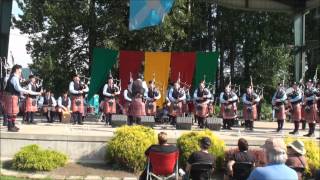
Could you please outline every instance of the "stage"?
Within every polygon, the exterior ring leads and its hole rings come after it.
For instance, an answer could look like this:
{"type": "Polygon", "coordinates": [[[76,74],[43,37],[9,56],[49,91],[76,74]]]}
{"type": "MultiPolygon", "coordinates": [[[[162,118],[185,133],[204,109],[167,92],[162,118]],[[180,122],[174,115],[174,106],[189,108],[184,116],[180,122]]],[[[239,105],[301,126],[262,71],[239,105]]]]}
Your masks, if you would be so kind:
{"type": "MultiPolygon", "coordinates": [[[[54,123],[48,123],[44,122],[44,119],[37,119],[38,124],[34,125],[21,124],[21,119],[18,119],[18,126],[21,130],[16,133],[8,132],[6,127],[1,126],[0,140],[1,140],[1,160],[11,159],[16,152],[22,147],[29,144],[38,144],[43,147],[58,150],[65,153],[69,156],[71,161],[91,163],[104,163],[105,152],[108,141],[113,137],[113,133],[116,129],[109,126],[105,126],[104,122],[92,121],[85,121],[83,125],[78,125],[54,123]]],[[[223,139],[227,147],[237,146],[237,139],[241,137],[245,137],[251,146],[259,146],[263,144],[266,138],[275,137],[285,137],[287,136],[303,138],[303,134],[307,134],[307,130],[300,130],[300,135],[297,136],[289,135],[289,133],[293,128],[293,123],[285,123],[283,132],[279,133],[275,132],[277,124],[276,122],[265,122],[259,121],[255,123],[255,127],[254,132],[246,131],[241,127],[235,127],[231,130],[212,131],[218,136],[223,139]]],[[[190,131],[186,130],[176,130],[172,125],[156,125],[154,128],[156,132],[164,131],[168,133],[169,137],[169,143],[175,144],[178,137],[184,133],[190,131]]],[[[201,131],[197,126],[193,126],[191,131],[201,131]]],[[[316,137],[319,137],[319,128],[317,125],[316,132],[316,137]]],[[[312,139],[317,140],[314,136],[312,139]]]]}

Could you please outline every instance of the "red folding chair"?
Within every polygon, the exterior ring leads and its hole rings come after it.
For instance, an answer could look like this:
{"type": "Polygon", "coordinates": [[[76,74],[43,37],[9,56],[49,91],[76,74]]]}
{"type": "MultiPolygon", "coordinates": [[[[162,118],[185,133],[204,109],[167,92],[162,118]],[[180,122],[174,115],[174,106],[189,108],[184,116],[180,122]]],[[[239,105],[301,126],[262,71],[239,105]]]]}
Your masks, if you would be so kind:
{"type": "Polygon", "coordinates": [[[150,152],[149,155],[147,169],[147,180],[157,179],[158,180],[165,180],[172,179],[175,177],[176,180],[178,180],[178,165],[179,151],[174,151],[176,152],[168,153],[154,152],[150,152]]]}

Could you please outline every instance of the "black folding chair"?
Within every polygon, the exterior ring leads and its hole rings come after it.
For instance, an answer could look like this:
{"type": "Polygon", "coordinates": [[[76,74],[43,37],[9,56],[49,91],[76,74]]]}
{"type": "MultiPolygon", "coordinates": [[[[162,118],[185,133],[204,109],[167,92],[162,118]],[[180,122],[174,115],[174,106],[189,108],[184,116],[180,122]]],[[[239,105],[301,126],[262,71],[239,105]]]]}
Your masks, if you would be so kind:
{"type": "Polygon", "coordinates": [[[211,163],[193,163],[192,165],[191,163],[191,168],[189,176],[190,179],[197,180],[210,180],[212,177],[213,168],[213,164],[211,163]]]}
{"type": "Polygon", "coordinates": [[[236,180],[246,180],[249,176],[253,168],[253,163],[249,162],[235,162],[235,164],[233,166],[233,177],[231,177],[231,179],[236,180]]]}

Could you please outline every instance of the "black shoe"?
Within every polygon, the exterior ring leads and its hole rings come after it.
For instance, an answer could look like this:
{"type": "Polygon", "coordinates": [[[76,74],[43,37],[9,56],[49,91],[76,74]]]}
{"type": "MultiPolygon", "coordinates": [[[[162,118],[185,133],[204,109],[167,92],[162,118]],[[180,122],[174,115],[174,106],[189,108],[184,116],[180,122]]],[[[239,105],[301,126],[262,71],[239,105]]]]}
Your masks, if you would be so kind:
{"type": "Polygon", "coordinates": [[[11,128],[10,129],[9,127],[8,132],[18,132],[19,130],[13,127],[11,128]]]}
{"type": "Polygon", "coordinates": [[[291,131],[293,132],[289,132],[289,134],[295,134],[297,132],[295,131],[291,131]]]}
{"type": "Polygon", "coordinates": [[[230,127],[226,128],[229,130],[232,130],[232,128],[230,127]]]}
{"type": "Polygon", "coordinates": [[[83,122],[80,122],[77,124],[82,125],[83,125],[83,122]]]}
{"type": "Polygon", "coordinates": [[[302,136],[309,137],[314,137],[315,136],[314,133],[309,133],[302,136]]]}

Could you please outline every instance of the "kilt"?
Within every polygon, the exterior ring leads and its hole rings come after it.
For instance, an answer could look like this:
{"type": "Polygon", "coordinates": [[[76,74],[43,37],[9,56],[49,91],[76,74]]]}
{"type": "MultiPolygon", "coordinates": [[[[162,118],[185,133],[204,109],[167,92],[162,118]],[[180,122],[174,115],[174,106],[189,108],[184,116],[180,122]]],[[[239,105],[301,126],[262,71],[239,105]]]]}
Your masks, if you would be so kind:
{"type": "Polygon", "coordinates": [[[196,103],[195,107],[196,115],[197,116],[203,118],[207,117],[208,115],[208,104],[205,102],[201,103],[196,103]]]}
{"type": "Polygon", "coordinates": [[[123,110],[123,114],[128,115],[129,111],[129,109],[131,102],[127,101],[126,100],[125,105],[123,110]]]}
{"type": "Polygon", "coordinates": [[[145,104],[142,100],[142,98],[138,97],[137,98],[133,98],[129,108],[129,110],[128,114],[134,117],[138,117],[147,115],[146,114],[145,109],[145,104]]]}
{"type": "Polygon", "coordinates": [[[36,99],[30,98],[32,97],[27,97],[26,99],[25,108],[25,112],[37,112],[38,108],[37,109],[37,104],[36,99]]]}
{"type": "Polygon", "coordinates": [[[233,104],[222,104],[221,108],[221,112],[223,119],[233,119],[237,117],[237,108],[236,103],[231,103],[233,104]]]}
{"type": "Polygon", "coordinates": [[[292,120],[295,121],[300,121],[302,117],[302,108],[301,103],[296,103],[298,104],[292,105],[292,110],[293,108],[292,113],[292,120]]]}
{"type": "Polygon", "coordinates": [[[182,102],[177,102],[179,103],[172,102],[170,106],[170,113],[169,113],[170,115],[175,117],[180,116],[182,116],[182,102]]]}
{"type": "Polygon", "coordinates": [[[19,97],[15,95],[5,94],[3,95],[4,103],[4,110],[5,114],[11,116],[15,116],[17,115],[19,111],[19,107],[18,103],[19,97]]]}
{"type": "Polygon", "coordinates": [[[251,105],[244,105],[243,108],[243,116],[244,120],[256,120],[257,118],[257,105],[255,104],[251,105]]]}
{"type": "Polygon", "coordinates": [[[146,105],[146,114],[149,116],[154,116],[156,113],[156,102],[154,101],[155,102],[147,101],[145,107],[146,105]]]}
{"type": "Polygon", "coordinates": [[[183,114],[184,113],[189,113],[189,109],[188,104],[187,102],[183,102],[182,107],[183,114]]]}
{"type": "Polygon", "coordinates": [[[301,105],[301,120],[304,120],[305,122],[305,110],[304,112],[305,105],[301,105]]]}
{"type": "Polygon", "coordinates": [[[214,113],[214,107],[212,103],[209,103],[208,106],[208,112],[211,117],[214,113]]]}
{"type": "Polygon", "coordinates": [[[286,118],[286,114],[285,105],[279,105],[281,106],[276,106],[277,110],[275,111],[275,115],[278,121],[279,120],[285,120],[286,118]]]}
{"type": "Polygon", "coordinates": [[[83,114],[84,113],[84,109],[83,96],[72,96],[71,101],[71,108],[72,112],[79,112],[83,114]]]}
{"type": "Polygon", "coordinates": [[[305,120],[309,123],[316,123],[314,122],[318,121],[318,112],[316,103],[315,103],[310,106],[305,106],[304,110],[305,120]],[[309,110],[306,109],[309,108],[309,110]]]}
{"type": "Polygon", "coordinates": [[[116,112],[116,102],[114,98],[105,98],[103,111],[105,112],[103,113],[110,114],[115,114],[116,112]]]}

